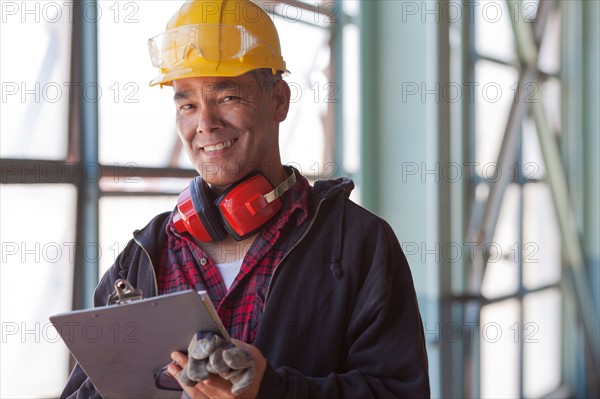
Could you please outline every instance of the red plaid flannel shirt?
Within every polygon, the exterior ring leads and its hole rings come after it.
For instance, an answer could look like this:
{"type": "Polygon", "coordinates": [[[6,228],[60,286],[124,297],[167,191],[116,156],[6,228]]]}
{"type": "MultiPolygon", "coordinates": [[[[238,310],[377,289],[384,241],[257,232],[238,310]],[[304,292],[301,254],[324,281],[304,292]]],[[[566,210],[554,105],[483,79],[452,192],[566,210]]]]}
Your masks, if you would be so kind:
{"type": "Polygon", "coordinates": [[[203,250],[195,244],[188,233],[181,234],[176,231],[172,222],[172,216],[166,228],[167,239],[163,252],[161,267],[156,275],[160,295],[189,289],[206,290],[231,337],[252,344],[263,312],[267,289],[273,272],[285,254],[285,249],[281,247],[287,232],[305,222],[308,216],[308,200],[309,182],[297,172],[297,183],[282,196],[283,207],[278,215],[267,223],[258,235],[244,257],[239,273],[228,292],[217,268],[203,250]]]}

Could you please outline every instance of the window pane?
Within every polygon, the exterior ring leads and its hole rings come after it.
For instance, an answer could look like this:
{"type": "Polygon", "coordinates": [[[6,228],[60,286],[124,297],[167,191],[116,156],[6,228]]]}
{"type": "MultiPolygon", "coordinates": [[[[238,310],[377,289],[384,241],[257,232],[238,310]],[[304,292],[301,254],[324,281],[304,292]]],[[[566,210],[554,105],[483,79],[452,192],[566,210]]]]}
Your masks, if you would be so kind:
{"type": "Polygon", "coordinates": [[[482,307],[481,315],[481,398],[519,398],[519,346],[518,339],[520,310],[519,301],[512,299],[482,307]]]}
{"type": "Polygon", "coordinates": [[[65,159],[67,147],[67,112],[69,101],[69,93],[78,88],[69,83],[71,22],[72,2],[15,2],[2,2],[2,21],[0,39],[1,54],[0,59],[2,106],[2,116],[0,120],[0,157],[51,159],[65,159]]]}
{"type": "Polygon", "coordinates": [[[291,103],[287,118],[280,126],[280,144],[282,161],[298,167],[303,174],[312,179],[316,178],[320,174],[327,173],[324,163],[325,141],[325,122],[330,103],[339,101],[336,92],[336,82],[328,82],[327,71],[330,61],[329,32],[325,29],[299,22],[291,23],[284,18],[275,16],[274,20],[279,33],[283,55],[290,73],[286,79],[291,89],[291,103]]]}
{"type": "MultiPolygon", "coordinates": [[[[471,3],[470,7],[474,7],[473,11],[475,16],[476,36],[475,48],[478,53],[503,60],[509,62],[513,59],[515,50],[510,18],[514,15],[514,11],[509,12],[505,1],[498,0],[488,1],[471,3]]],[[[469,12],[470,8],[464,12],[469,12]]]]}
{"type": "Polygon", "coordinates": [[[513,177],[523,178],[527,180],[539,180],[543,179],[546,173],[538,137],[537,127],[532,117],[524,119],[522,124],[523,134],[522,138],[523,142],[522,151],[522,160],[514,165],[515,169],[511,170],[513,177]]]}
{"type": "Polygon", "coordinates": [[[522,248],[523,270],[523,283],[525,287],[531,289],[541,286],[558,282],[561,276],[561,244],[560,233],[555,216],[554,207],[548,185],[541,183],[533,183],[524,185],[524,244],[522,248]]]}
{"type": "Polygon", "coordinates": [[[557,134],[562,131],[561,122],[561,84],[560,80],[551,78],[546,81],[542,86],[543,94],[542,98],[543,98],[545,109],[545,113],[552,133],[557,134]]]}
{"type": "Polygon", "coordinates": [[[520,187],[515,184],[511,184],[506,189],[493,241],[487,244],[489,255],[482,286],[482,293],[485,297],[492,298],[514,293],[518,290],[519,284],[519,260],[518,258],[520,218],[519,212],[520,202],[520,187]]]}
{"type": "Polygon", "coordinates": [[[496,162],[503,135],[506,128],[509,111],[513,101],[518,79],[517,69],[488,61],[481,61],[476,64],[475,82],[473,89],[475,94],[476,140],[476,153],[477,169],[484,179],[493,179],[493,176],[486,176],[484,168],[492,163],[496,162]]]}
{"type": "Polygon", "coordinates": [[[61,391],[68,375],[69,352],[49,320],[49,316],[71,310],[75,232],[74,213],[76,197],[74,187],[63,185],[2,185],[0,192],[0,217],[2,221],[0,227],[2,251],[0,274],[2,341],[0,398],[12,398],[57,397],[61,391]]]}
{"type": "Polygon", "coordinates": [[[360,8],[360,1],[358,0],[345,0],[341,2],[343,12],[353,17],[358,16],[360,8]]]}
{"type": "Polygon", "coordinates": [[[105,197],[100,200],[100,246],[103,254],[100,261],[100,277],[113,264],[118,254],[123,250],[125,246],[132,238],[132,234],[136,229],[141,229],[149,223],[154,216],[166,211],[170,211],[176,206],[177,200],[177,196],[160,196],[156,197],[105,197]]]}
{"type": "Polygon", "coordinates": [[[560,343],[561,337],[561,298],[560,291],[556,289],[550,289],[527,295],[524,299],[524,321],[521,330],[521,339],[523,343],[524,351],[524,397],[542,397],[550,392],[560,384],[561,378],[561,347],[560,343]]]}
{"type": "Polygon", "coordinates": [[[542,39],[538,62],[538,66],[541,71],[552,74],[557,74],[560,70],[560,53],[561,31],[561,16],[559,8],[554,6],[554,9],[549,13],[542,39]]]}
{"type": "Polygon", "coordinates": [[[359,99],[360,99],[358,82],[360,74],[359,69],[360,62],[358,49],[359,35],[359,28],[355,25],[346,25],[343,30],[344,38],[344,60],[343,64],[344,68],[344,93],[343,102],[344,122],[343,127],[344,143],[344,171],[351,173],[358,173],[360,169],[360,135],[359,128],[360,124],[359,99]]]}

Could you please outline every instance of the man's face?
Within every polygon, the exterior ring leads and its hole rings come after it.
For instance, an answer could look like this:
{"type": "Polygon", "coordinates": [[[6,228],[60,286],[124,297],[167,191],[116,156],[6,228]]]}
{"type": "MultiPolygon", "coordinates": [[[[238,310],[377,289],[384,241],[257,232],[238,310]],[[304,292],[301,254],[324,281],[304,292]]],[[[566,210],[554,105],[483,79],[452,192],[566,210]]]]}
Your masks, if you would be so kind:
{"type": "Polygon", "coordinates": [[[262,170],[268,177],[273,176],[273,169],[281,166],[278,138],[278,125],[286,117],[289,104],[289,88],[285,82],[279,81],[273,88],[263,88],[252,74],[246,74],[239,77],[202,77],[181,79],[173,82],[176,111],[176,122],[178,133],[194,167],[213,188],[220,191],[254,170],[262,170]]]}

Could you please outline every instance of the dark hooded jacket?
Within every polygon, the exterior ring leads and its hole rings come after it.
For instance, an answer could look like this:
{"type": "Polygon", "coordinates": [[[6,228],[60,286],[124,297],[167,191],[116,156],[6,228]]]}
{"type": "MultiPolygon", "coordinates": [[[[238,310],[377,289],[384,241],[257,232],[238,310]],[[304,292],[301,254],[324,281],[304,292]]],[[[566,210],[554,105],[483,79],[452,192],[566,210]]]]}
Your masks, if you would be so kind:
{"type": "MultiPolygon", "coordinates": [[[[309,195],[309,216],[307,221],[293,232],[287,244],[286,255],[276,269],[268,286],[257,288],[256,295],[264,299],[264,314],[259,322],[255,343],[268,361],[258,397],[263,398],[425,398],[430,396],[427,356],[421,319],[410,269],[394,232],[386,222],[348,199],[353,183],[347,178],[316,182],[309,195]]],[[[95,306],[104,306],[117,278],[125,278],[149,297],[157,294],[156,272],[166,238],[165,227],[169,216],[169,211],[154,218],[144,229],[134,232],[134,236],[99,283],[94,295],[95,306]]],[[[81,368],[76,365],[60,398],[87,398],[100,397],[81,368]]]]}

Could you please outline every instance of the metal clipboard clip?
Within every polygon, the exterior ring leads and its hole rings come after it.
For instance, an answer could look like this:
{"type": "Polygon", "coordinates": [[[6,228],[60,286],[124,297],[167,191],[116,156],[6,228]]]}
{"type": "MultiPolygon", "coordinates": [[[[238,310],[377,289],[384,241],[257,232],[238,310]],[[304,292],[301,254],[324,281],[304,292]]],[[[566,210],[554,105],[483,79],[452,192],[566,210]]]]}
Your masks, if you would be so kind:
{"type": "Polygon", "coordinates": [[[119,279],[114,283],[115,291],[108,297],[108,305],[119,304],[119,305],[142,299],[143,298],[142,291],[133,287],[126,279],[119,279]]]}

